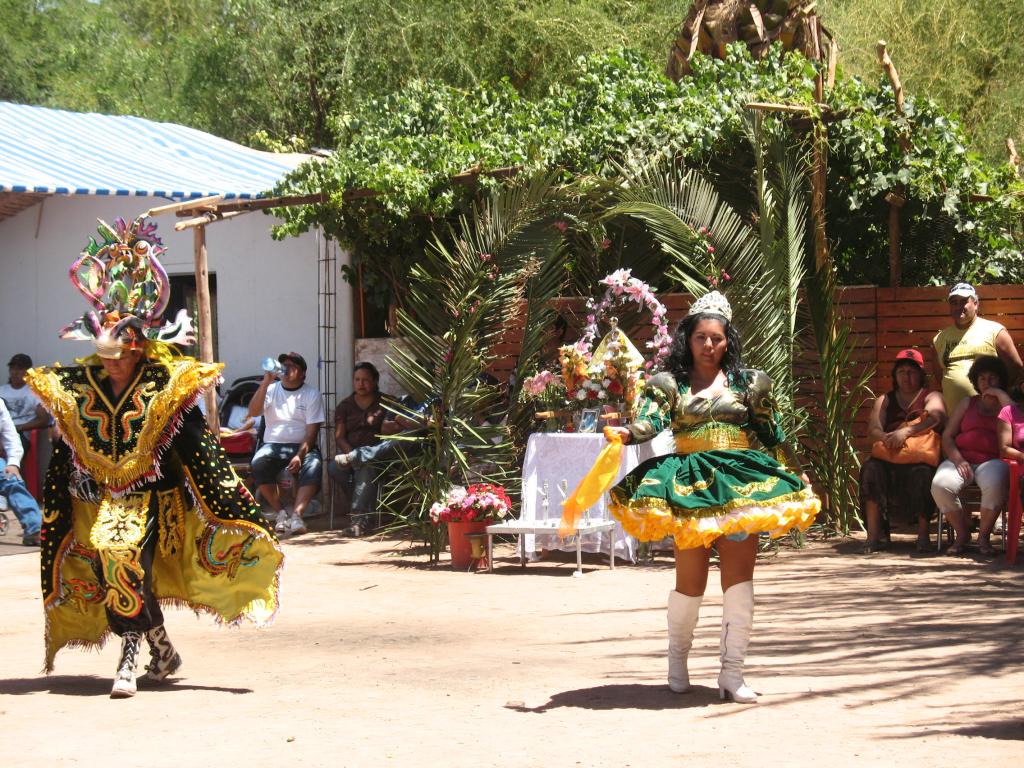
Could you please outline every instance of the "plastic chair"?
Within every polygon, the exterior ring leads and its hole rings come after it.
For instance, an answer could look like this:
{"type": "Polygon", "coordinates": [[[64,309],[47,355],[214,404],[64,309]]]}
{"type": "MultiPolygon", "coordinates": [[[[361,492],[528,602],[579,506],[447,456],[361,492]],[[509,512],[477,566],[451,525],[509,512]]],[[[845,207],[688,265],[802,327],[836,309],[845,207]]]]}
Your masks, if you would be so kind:
{"type": "Polygon", "coordinates": [[[1015,562],[1017,552],[1022,519],[1021,479],[1024,474],[1024,464],[1011,459],[1004,459],[1010,470],[1010,475],[1008,505],[1008,517],[1004,525],[1004,538],[1006,558],[1006,562],[1012,566],[1015,562]]]}
{"type": "Polygon", "coordinates": [[[39,447],[38,442],[38,430],[28,430],[29,442],[29,447],[22,459],[21,470],[22,477],[27,489],[37,500],[41,498],[41,487],[38,460],[39,447]]]}

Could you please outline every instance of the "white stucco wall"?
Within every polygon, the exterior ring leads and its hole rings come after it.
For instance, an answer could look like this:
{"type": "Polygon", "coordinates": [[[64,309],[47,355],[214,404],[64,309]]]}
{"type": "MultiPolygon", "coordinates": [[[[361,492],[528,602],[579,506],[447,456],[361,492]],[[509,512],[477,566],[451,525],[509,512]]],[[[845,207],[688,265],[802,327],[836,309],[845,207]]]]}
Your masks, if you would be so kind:
{"type": "MultiPolygon", "coordinates": [[[[274,218],[255,212],[207,226],[208,268],[217,278],[217,327],[220,360],[226,364],[224,375],[228,383],[241,376],[260,373],[258,364],[264,356],[294,349],[310,364],[309,380],[315,384],[319,329],[317,283],[318,234],[311,232],[279,242],[269,237],[274,218]]],[[[169,201],[157,198],[121,197],[54,196],[0,223],[0,366],[16,352],[27,352],[37,364],[73,363],[74,358],[91,353],[91,344],[58,339],[58,331],[89,308],[67,279],[68,269],[96,229],[96,219],[130,218],[169,201]]],[[[158,232],[168,250],[161,260],[170,275],[194,272],[193,232],[174,232],[175,215],[157,216],[158,232]]],[[[351,379],[353,326],[351,288],[338,277],[337,284],[337,381],[351,379]]],[[[6,380],[5,368],[0,378],[6,380]]]]}

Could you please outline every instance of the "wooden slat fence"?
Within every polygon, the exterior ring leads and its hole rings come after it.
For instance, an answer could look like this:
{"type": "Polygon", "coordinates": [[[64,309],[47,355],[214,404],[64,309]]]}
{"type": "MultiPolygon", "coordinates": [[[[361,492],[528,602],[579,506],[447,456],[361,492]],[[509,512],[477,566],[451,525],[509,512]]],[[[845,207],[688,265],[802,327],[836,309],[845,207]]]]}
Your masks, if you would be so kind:
{"type": "MultiPolygon", "coordinates": [[[[851,326],[851,339],[858,345],[851,356],[858,368],[850,373],[858,375],[872,365],[877,368],[869,386],[876,395],[887,391],[891,385],[891,368],[896,352],[907,347],[917,348],[924,356],[927,368],[931,373],[934,356],[930,341],[938,331],[952,323],[946,299],[948,289],[943,287],[880,288],[869,285],[841,288],[838,297],[840,314],[851,326]]],[[[1024,356],[1024,286],[986,285],[979,288],[981,315],[1005,325],[1024,356]]],[[[557,344],[571,343],[579,338],[585,319],[584,300],[576,298],[558,300],[556,306],[566,325],[557,344]]],[[[522,326],[509,328],[506,340],[496,348],[500,359],[492,366],[491,373],[504,382],[514,369],[522,338],[522,326]]],[[[668,309],[669,326],[673,329],[689,307],[690,297],[685,294],[668,294],[660,297],[668,309]]],[[[860,410],[855,427],[857,449],[864,455],[870,447],[866,439],[867,425],[871,404],[870,398],[860,410]]],[[[634,342],[646,354],[643,344],[651,338],[653,331],[645,316],[632,328],[624,324],[634,342]]],[[[820,388],[813,375],[804,378],[799,391],[800,397],[813,398],[820,395],[820,388]]],[[[806,360],[808,369],[813,371],[816,360],[806,360]]]]}

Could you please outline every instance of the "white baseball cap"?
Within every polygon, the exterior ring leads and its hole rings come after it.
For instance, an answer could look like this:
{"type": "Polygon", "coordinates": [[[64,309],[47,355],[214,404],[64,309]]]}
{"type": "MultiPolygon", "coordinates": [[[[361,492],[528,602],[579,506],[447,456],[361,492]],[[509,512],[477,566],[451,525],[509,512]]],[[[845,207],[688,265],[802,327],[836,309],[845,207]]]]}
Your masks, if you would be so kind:
{"type": "Polygon", "coordinates": [[[965,282],[961,282],[954,285],[949,291],[948,298],[956,296],[975,299],[977,302],[978,298],[976,290],[971,284],[965,282]]]}

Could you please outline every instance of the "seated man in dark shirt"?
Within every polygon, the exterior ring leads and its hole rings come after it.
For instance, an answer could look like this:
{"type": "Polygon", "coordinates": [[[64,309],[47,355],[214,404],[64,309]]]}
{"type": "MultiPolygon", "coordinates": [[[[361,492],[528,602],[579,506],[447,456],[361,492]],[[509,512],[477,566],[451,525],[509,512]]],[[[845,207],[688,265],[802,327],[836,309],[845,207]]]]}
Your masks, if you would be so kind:
{"type": "MultiPolygon", "coordinates": [[[[379,391],[379,372],[371,362],[359,362],[353,369],[353,393],[339,402],[335,411],[335,444],[343,457],[359,449],[372,447],[381,443],[381,436],[394,434],[403,429],[385,405],[395,401],[379,391]]],[[[328,465],[328,473],[338,483],[341,490],[350,500],[351,524],[347,531],[350,535],[361,536],[368,531],[377,491],[374,473],[367,465],[351,466],[335,457],[328,465]]]]}

